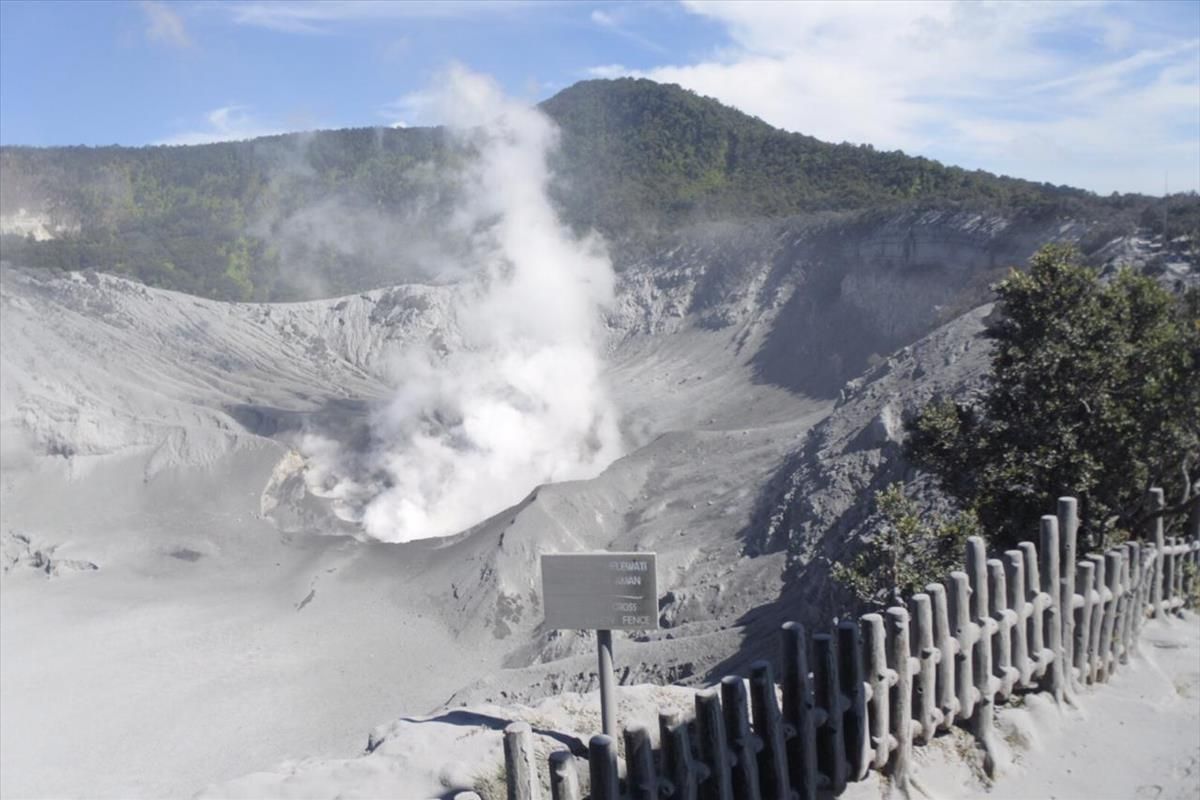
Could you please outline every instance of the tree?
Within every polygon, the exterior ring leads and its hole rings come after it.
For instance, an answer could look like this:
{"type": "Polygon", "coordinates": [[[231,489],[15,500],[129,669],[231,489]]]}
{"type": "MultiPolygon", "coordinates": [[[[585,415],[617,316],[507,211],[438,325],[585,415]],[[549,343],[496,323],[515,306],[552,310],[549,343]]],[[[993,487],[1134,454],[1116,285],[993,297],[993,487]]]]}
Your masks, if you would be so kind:
{"type": "Polygon", "coordinates": [[[936,401],[924,408],[910,428],[908,451],[915,463],[936,475],[945,491],[976,512],[991,538],[1008,545],[1029,537],[1058,495],[1078,496],[1085,544],[1102,547],[1113,530],[1136,533],[1154,513],[1145,500],[1149,486],[1164,486],[1169,496],[1167,518],[1174,521],[1195,501],[1200,466],[1200,291],[1173,294],[1150,278],[1124,269],[1106,284],[1095,271],[1079,264],[1077,251],[1053,244],[1035,254],[1028,272],[1013,271],[998,287],[1000,320],[988,330],[996,342],[987,392],[975,402],[936,401]]]}
{"type": "Polygon", "coordinates": [[[936,515],[927,521],[922,519],[916,503],[905,496],[902,484],[894,483],[875,494],[875,503],[882,523],[879,531],[849,564],[833,564],[831,576],[850,589],[864,603],[885,605],[894,602],[903,603],[903,597],[921,591],[926,584],[945,579],[949,572],[959,567],[967,537],[980,533],[977,519],[972,512],[960,512],[947,519],[936,515]]]}

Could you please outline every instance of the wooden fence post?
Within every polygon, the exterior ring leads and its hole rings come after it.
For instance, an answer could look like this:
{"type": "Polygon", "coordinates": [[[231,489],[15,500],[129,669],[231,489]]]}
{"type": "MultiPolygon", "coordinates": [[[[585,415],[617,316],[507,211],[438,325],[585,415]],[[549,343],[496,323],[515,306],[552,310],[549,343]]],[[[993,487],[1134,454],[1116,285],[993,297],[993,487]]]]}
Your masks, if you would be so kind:
{"type": "Polygon", "coordinates": [[[1056,701],[1061,703],[1064,695],[1064,679],[1065,671],[1063,661],[1062,636],[1062,627],[1060,610],[1061,588],[1061,573],[1059,557],[1058,528],[1057,516],[1045,515],[1041,521],[1041,530],[1040,553],[1042,560],[1040,567],[1042,591],[1050,596],[1045,622],[1049,648],[1051,652],[1051,661],[1046,689],[1054,695],[1056,701]]]}
{"type": "Polygon", "coordinates": [[[573,753],[566,750],[552,752],[549,758],[550,776],[550,784],[552,800],[580,800],[581,796],[573,753]]]}
{"type": "Polygon", "coordinates": [[[853,620],[841,620],[836,627],[837,639],[838,671],[842,703],[844,708],[843,721],[844,749],[847,758],[848,780],[858,781],[866,777],[870,761],[870,747],[866,716],[866,688],[863,677],[863,655],[858,626],[853,620]]]}
{"type": "Polygon", "coordinates": [[[1191,575],[1191,582],[1188,588],[1189,598],[1197,593],[1197,586],[1200,582],[1200,493],[1192,499],[1187,525],[1187,539],[1191,544],[1191,561],[1193,568],[1191,575]]]}
{"type": "Polygon", "coordinates": [[[869,712],[868,717],[871,747],[873,752],[872,766],[881,771],[887,764],[893,745],[890,735],[889,712],[889,700],[890,688],[895,682],[895,673],[888,668],[886,653],[886,631],[881,615],[873,613],[862,616],[860,622],[862,626],[865,645],[867,678],[870,688],[869,712]]]}
{"type": "Polygon", "coordinates": [[[1008,595],[1003,562],[998,559],[991,559],[987,561],[989,581],[989,615],[997,627],[997,634],[993,642],[993,659],[994,673],[1000,680],[998,695],[1001,702],[1007,701],[1019,679],[1020,673],[1013,665],[1012,650],[1012,632],[1015,626],[1016,614],[1008,608],[1008,595]]]}
{"type": "Polygon", "coordinates": [[[1094,683],[1100,679],[1102,631],[1108,592],[1105,571],[1105,558],[1098,554],[1090,554],[1086,557],[1093,564],[1094,584],[1096,595],[1091,617],[1088,650],[1089,673],[1088,677],[1089,683],[1094,683]]]}
{"type": "Polygon", "coordinates": [[[1147,619],[1152,616],[1154,608],[1152,603],[1154,579],[1154,573],[1157,568],[1160,557],[1153,544],[1147,543],[1143,550],[1143,567],[1141,601],[1141,613],[1138,618],[1137,624],[1139,636],[1141,630],[1147,619]]]}
{"type": "Polygon", "coordinates": [[[590,800],[618,800],[620,791],[618,776],[618,750],[616,740],[604,734],[599,734],[590,738],[589,746],[590,800]]]}
{"type": "Polygon", "coordinates": [[[816,800],[817,785],[816,730],[814,715],[814,701],[808,666],[807,643],[804,628],[797,623],[790,622],[783,625],[783,717],[793,733],[788,742],[789,779],[792,786],[799,796],[799,800],[816,800]]]}
{"type": "Polygon", "coordinates": [[[916,665],[911,653],[908,611],[902,607],[892,607],[887,610],[890,632],[892,666],[897,678],[890,711],[891,732],[896,744],[891,763],[891,772],[893,783],[906,792],[909,785],[913,742],[912,697],[912,680],[916,665]]]}
{"type": "Polygon", "coordinates": [[[978,622],[988,617],[989,611],[989,595],[986,568],[986,545],[981,536],[970,536],[967,541],[965,554],[966,560],[966,571],[969,578],[971,594],[971,619],[978,622]]]}
{"type": "Polygon", "coordinates": [[[843,719],[836,668],[835,642],[830,634],[817,634],[812,637],[814,662],[813,669],[816,706],[824,711],[824,724],[818,728],[817,747],[819,768],[829,779],[829,787],[833,794],[841,794],[847,783],[847,767],[842,726],[843,719]]]}
{"type": "Polygon", "coordinates": [[[1079,618],[1076,622],[1074,649],[1074,669],[1081,685],[1089,683],[1091,670],[1089,654],[1090,642],[1090,631],[1095,600],[1094,579],[1095,566],[1092,562],[1086,559],[1077,564],[1077,582],[1082,600],[1082,604],[1079,610],[1079,618]]]}
{"type": "Polygon", "coordinates": [[[671,800],[696,800],[698,796],[698,787],[701,770],[692,757],[692,752],[687,723],[678,712],[659,712],[659,723],[662,760],[662,775],[669,780],[672,789],[671,800]]]}
{"type": "Polygon", "coordinates": [[[1120,665],[1128,662],[1127,643],[1127,630],[1131,600],[1131,588],[1130,569],[1132,548],[1127,542],[1116,548],[1120,558],[1119,580],[1120,594],[1114,626],[1113,665],[1114,672],[1120,665]]]}
{"type": "Polygon", "coordinates": [[[724,720],[720,697],[716,688],[709,688],[697,692],[694,700],[700,759],[709,772],[701,781],[699,788],[702,800],[733,800],[733,793],[730,758],[731,754],[726,740],[724,720]]]}
{"type": "Polygon", "coordinates": [[[1171,571],[1172,579],[1172,601],[1174,614],[1178,616],[1182,615],[1183,601],[1183,569],[1185,548],[1182,539],[1178,537],[1172,537],[1172,567],[1171,571]]]}
{"type": "Polygon", "coordinates": [[[644,725],[634,724],[624,730],[626,768],[627,780],[627,792],[631,800],[657,800],[658,792],[658,784],[655,770],[652,744],[648,730],[644,725]]]}
{"type": "Polygon", "coordinates": [[[1127,544],[1129,549],[1127,598],[1128,605],[1123,633],[1123,661],[1128,659],[1134,649],[1136,641],[1136,628],[1139,615],[1144,616],[1144,607],[1140,602],[1141,574],[1141,544],[1136,541],[1131,541],[1127,544]]]}
{"type": "Polygon", "coordinates": [[[1029,654],[1033,668],[1032,676],[1041,680],[1046,673],[1048,662],[1043,628],[1044,615],[1047,599],[1040,590],[1041,585],[1038,564],[1038,554],[1036,545],[1028,541],[1019,543],[1018,548],[1024,556],[1026,591],[1029,604],[1028,630],[1029,654]]]}
{"type": "Polygon", "coordinates": [[[1027,601],[1025,582],[1024,557],[1020,550],[1007,550],[1004,555],[1004,562],[1009,600],[1009,606],[1014,615],[1014,624],[1012,634],[1012,662],[1018,673],[1018,684],[1024,687],[1031,685],[1033,666],[1030,656],[1028,635],[1029,619],[1032,610],[1027,601]]]}
{"type": "Polygon", "coordinates": [[[916,743],[925,746],[933,738],[940,716],[936,701],[936,672],[941,653],[934,644],[932,604],[928,594],[918,593],[911,598],[915,628],[915,641],[920,667],[916,676],[914,706],[919,726],[916,743]]]}
{"type": "Polygon", "coordinates": [[[1150,502],[1151,508],[1160,513],[1152,519],[1152,527],[1156,557],[1153,579],[1152,594],[1151,601],[1154,619],[1161,619],[1164,614],[1163,606],[1164,552],[1165,548],[1164,537],[1164,522],[1161,512],[1165,505],[1163,489],[1155,487],[1150,489],[1150,502]]]}
{"type": "Polygon", "coordinates": [[[926,593],[931,597],[933,609],[933,621],[936,646],[940,653],[938,661],[937,684],[937,702],[939,709],[939,729],[948,730],[953,724],[958,708],[954,680],[955,658],[957,641],[950,636],[950,625],[946,591],[944,586],[938,582],[925,586],[926,593]]]}
{"type": "Polygon", "coordinates": [[[764,800],[790,800],[791,791],[788,773],[786,746],[782,717],[778,707],[775,685],[771,666],[768,661],[762,660],[754,663],[751,668],[751,702],[754,733],[763,746],[758,754],[758,770],[761,792],[764,800]]]}
{"type": "Polygon", "coordinates": [[[980,636],[978,626],[970,620],[970,594],[969,579],[966,573],[957,570],[950,574],[950,614],[957,643],[955,678],[959,709],[958,717],[959,721],[969,720],[973,715],[975,705],[974,672],[973,666],[975,645],[980,636]]]}
{"type": "Polygon", "coordinates": [[[1063,583],[1060,604],[1063,627],[1062,639],[1066,672],[1071,673],[1070,667],[1074,662],[1074,637],[1076,600],[1075,587],[1077,557],[1076,552],[1078,527],[1077,500],[1073,497],[1059,497],[1057,510],[1062,549],[1061,560],[1063,583]]]}
{"type": "Polygon", "coordinates": [[[751,731],[749,721],[747,692],[744,680],[740,676],[732,675],[721,679],[722,706],[725,718],[727,739],[734,754],[732,777],[734,795],[737,800],[761,800],[757,761],[757,754],[760,744],[751,731]]]}
{"type": "Polygon", "coordinates": [[[506,784],[508,800],[538,800],[540,793],[540,785],[538,781],[532,730],[529,724],[523,721],[514,721],[505,727],[503,740],[506,770],[506,784]]]}
{"type": "Polygon", "coordinates": [[[1118,550],[1110,550],[1105,555],[1105,573],[1108,592],[1112,599],[1105,607],[1105,615],[1102,623],[1100,657],[1100,680],[1105,683],[1115,670],[1114,658],[1115,628],[1121,589],[1120,585],[1121,557],[1118,550]]]}
{"type": "Polygon", "coordinates": [[[1176,569],[1175,542],[1174,537],[1165,537],[1165,550],[1166,558],[1164,565],[1164,583],[1163,596],[1164,614],[1169,615],[1173,614],[1174,589],[1176,569]]]}

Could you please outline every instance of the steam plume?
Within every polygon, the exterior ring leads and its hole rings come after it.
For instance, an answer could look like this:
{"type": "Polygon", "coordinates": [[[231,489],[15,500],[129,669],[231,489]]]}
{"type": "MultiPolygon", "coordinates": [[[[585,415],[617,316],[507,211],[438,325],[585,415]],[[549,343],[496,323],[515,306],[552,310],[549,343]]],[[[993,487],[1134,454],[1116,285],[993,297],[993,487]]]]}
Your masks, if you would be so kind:
{"type": "MultiPolygon", "coordinates": [[[[490,79],[455,67],[445,82],[445,90],[426,99],[479,156],[468,173],[465,200],[449,223],[468,241],[469,264],[463,265],[474,277],[457,289],[454,319],[463,346],[443,355],[431,347],[408,349],[396,363],[397,392],[373,422],[375,437],[384,444],[371,455],[374,468],[386,476],[384,488],[366,503],[360,517],[367,534],[385,541],[402,541],[451,534],[519,501],[538,483],[593,477],[619,454],[620,442],[615,411],[601,377],[601,312],[613,295],[613,271],[599,239],[577,239],[559,222],[547,195],[549,151],[557,144],[557,129],[536,109],[506,98],[490,79]]],[[[363,487],[343,487],[342,496],[361,492],[363,487]]]]}

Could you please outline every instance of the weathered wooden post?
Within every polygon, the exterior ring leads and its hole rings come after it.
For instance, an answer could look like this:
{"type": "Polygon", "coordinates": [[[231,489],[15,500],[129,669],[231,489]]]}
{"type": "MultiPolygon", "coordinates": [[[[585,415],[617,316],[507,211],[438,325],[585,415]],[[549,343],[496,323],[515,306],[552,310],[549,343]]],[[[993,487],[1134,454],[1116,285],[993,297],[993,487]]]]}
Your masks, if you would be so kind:
{"type": "Polygon", "coordinates": [[[1114,658],[1115,627],[1121,588],[1119,583],[1121,570],[1121,556],[1118,550],[1109,550],[1105,555],[1105,571],[1108,593],[1112,599],[1106,606],[1101,632],[1100,665],[1100,680],[1105,683],[1115,670],[1114,658]]]}
{"type": "Polygon", "coordinates": [[[969,720],[973,715],[975,703],[974,674],[973,663],[976,643],[980,637],[979,627],[970,620],[970,595],[969,578],[965,572],[955,571],[950,574],[949,611],[957,644],[955,659],[955,682],[959,709],[957,718],[961,721],[969,720]]]}
{"type": "Polygon", "coordinates": [[[942,652],[935,647],[932,604],[928,594],[918,593],[911,598],[917,652],[920,666],[916,676],[914,706],[919,726],[916,743],[925,746],[933,737],[937,727],[939,714],[936,701],[936,670],[942,652]]]}
{"type": "Polygon", "coordinates": [[[630,800],[658,800],[658,783],[655,771],[653,747],[649,732],[644,725],[636,724],[628,727],[624,730],[626,770],[627,777],[626,786],[630,800]]]}
{"type": "Polygon", "coordinates": [[[1127,542],[1116,548],[1120,558],[1119,580],[1120,594],[1114,626],[1113,663],[1114,672],[1120,664],[1124,664],[1128,662],[1127,641],[1127,630],[1131,600],[1131,590],[1130,567],[1132,547],[1127,542]]]}
{"type": "Polygon", "coordinates": [[[1108,592],[1105,577],[1105,558],[1098,554],[1088,554],[1087,559],[1093,564],[1094,582],[1096,596],[1092,611],[1088,647],[1088,660],[1089,664],[1088,679],[1089,683],[1095,683],[1100,677],[1102,630],[1108,592]]]}
{"type": "Polygon", "coordinates": [[[751,732],[748,715],[748,702],[746,686],[741,677],[734,675],[722,678],[721,685],[722,706],[725,718],[727,739],[734,755],[732,774],[734,796],[739,800],[761,800],[757,760],[758,740],[751,732]]]}
{"type": "Polygon", "coordinates": [[[1193,597],[1196,592],[1196,585],[1200,580],[1200,492],[1192,500],[1188,517],[1187,528],[1188,533],[1187,538],[1190,542],[1192,547],[1191,556],[1191,562],[1194,568],[1191,575],[1191,584],[1189,588],[1189,597],[1193,597]]]}
{"type": "Polygon", "coordinates": [[[769,661],[762,660],[754,663],[751,668],[751,702],[754,733],[763,747],[758,753],[758,770],[761,792],[764,800],[790,800],[791,791],[788,773],[786,746],[782,717],[778,707],[773,673],[769,661]]]}
{"type": "Polygon", "coordinates": [[[672,800],[697,800],[700,769],[693,759],[687,724],[678,712],[660,712],[659,719],[662,760],[662,775],[670,781],[672,800]]]}
{"type": "Polygon", "coordinates": [[[1183,554],[1188,552],[1179,536],[1171,536],[1171,603],[1174,608],[1176,616],[1183,614],[1183,565],[1186,561],[1183,554]]]}
{"type": "Polygon", "coordinates": [[[1144,616],[1144,606],[1140,601],[1142,563],[1141,556],[1141,544],[1135,540],[1128,543],[1129,555],[1128,573],[1129,577],[1127,594],[1128,606],[1123,634],[1125,659],[1132,653],[1136,643],[1138,617],[1144,616]]]}
{"type": "Polygon", "coordinates": [[[1063,663],[1062,628],[1060,609],[1061,587],[1061,573],[1059,557],[1058,530],[1058,518],[1051,515],[1042,516],[1040,550],[1042,561],[1040,566],[1042,591],[1051,596],[1045,620],[1048,643],[1052,658],[1046,687],[1053,695],[1058,703],[1063,700],[1065,668],[1063,663]]]}
{"type": "Polygon", "coordinates": [[[891,762],[892,782],[906,792],[909,785],[913,742],[912,697],[912,679],[917,665],[911,655],[908,611],[902,607],[892,607],[887,610],[891,647],[892,667],[897,677],[890,710],[891,733],[896,745],[891,762]]]}
{"type": "Polygon", "coordinates": [[[581,800],[580,792],[574,757],[570,751],[564,750],[559,750],[552,753],[549,758],[550,776],[550,784],[552,800],[581,800]]]}
{"type": "Polygon", "coordinates": [[[720,697],[715,687],[696,692],[694,699],[700,759],[709,772],[702,780],[699,787],[700,795],[704,800],[733,800],[730,754],[726,738],[720,697]]]}
{"type": "Polygon", "coordinates": [[[794,732],[788,742],[789,779],[800,800],[816,800],[817,784],[816,729],[814,715],[814,701],[808,668],[807,643],[804,628],[794,621],[783,625],[783,715],[786,723],[794,732]]]}
{"type": "Polygon", "coordinates": [[[829,779],[829,789],[836,795],[844,791],[847,781],[848,766],[846,761],[842,726],[843,716],[838,688],[836,664],[835,642],[830,634],[817,634],[812,637],[814,662],[814,683],[816,704],[824,713],[824,724],[818,727],[817,746],[819,768],[829,779]]]}
{"type": "Polygon", "coordinates": [[[986,567],[986,546],[982,537],[972,536],[967,539],[965,554],[966,562],[966,571],[969,577],[971,596],[971,619],[977,623],[989,616],[989,596],[986,567]]]}
{"type": "Polygon", "coordinates": [[[870,688],[869,715],[870,740],[873,753],[872,765],[879,771],[885,768],[892,749],[889,718],[890,710],[889,689],[895,682],[895,673],[888,668],[886,652],[886,629],[881,615],[873,613],[862,616],[861,622],[865,646],[867,678],[870,688]]]}
{"type": "Polygon", "coordinates": [[[1029,602],[1029,618],[1028,631],[1029,653],[1033,668],[1033,677],[1040,679],[1045,675],[1048,665],[1048,661],[1043,628],[1044,616],[1047,599],[1040,589],[1041,584],[1038,566],[1038,552],[1035,544],[1027,541],[1019,543],[1018,548],[1024,556],[1026,589],[1029,602]]]}
{"type": "Polygon", "coordinates": [[[1024,557],[1020,550],[1007,550],[1004,555],[1004,562],[1009,600],[1009,606],[1013,613],[1015,619],[1012,631],[1012,662],[1018,673],[1018,683],[1023,687],[1030,687],[1033,670],[1033,665],[1029,656],[1028,625],[1031,608],[1027,601],[1025,582],[1024,557]]]}
{"type": "Polygon", "coordinates": [[[1164,552],[1165,548],[1164,537],[1164,523],[1162,512],[1165,505],[1163,489],[1155,487],[1150,489],[1150,504],[1156,515],[1152,520],[1152,533],[1155,547],[1156,559],[1154,571],[1151,603],[1153,608],[1153,615],[1155,619],[1160,619],[1164,616],[1163,605],[1164,552]]]}
{"type": "Polygon", "coordinates": [[[1062,559],[1061,563],[1063,579],[1062,593],[1060,603],[1063,627],[1062,636],[1064,654],[1064,663],[1068,666],[1074,664],[1074,638],[1076,598],[1075,585],[1077,558],[1076,554],[1078,527],[1077,502],[1074,497],[1059,497],[1057,510],[1062,549],[1062,559]]]}
{"type": "Polygon", "coordinates": [[[996,764],[994,738],[994,696],[996,680],[991,672],[991,649],[985,639],[981,638],[976,644],[973,679],[975,692],[977,699],[973,717],[973,731],[984,752],[984,770],[989,777],[994,775],[996,764]]]}
{"type": "Polygon", "coordinates": [[[991,559],[987,561],[989,583],[989,615],[997,627],[997,632],[993,642],[993,651],[994,673],[1000,680],[998,695],[1001,702],[1007,701],[1019,680],[1020,674],[1013,664],[1012,651],[1012,634],[1016,621],[1016,614],[1008,608],[1008,596],[1004,565],[999,559],[991,559]]]}
{"type": "Polygon", "coordinates": [[[866,689],[863,676],[863,657],[858,625],[852,620],[841,620],[836,627],[839,683],[844,709],[843,721],[844,749],[846,755],[849,780],[859,781],[866,777],[870,761],[870,747],[866,716],[866,689]]]}
{"type": "Polygon", "coordinates": [[[1074,649],[1074,667],[1079,683],[1084,684],[1089,683],[1090,675],[1089,643],[1093,608],[1095,603],[1094,576],[1095,567],[1089,560],[1078,562],[1077,569],[1078,574],[1077,582],[1082,600],[1079,616],[1076,622],[1074,649]]]}
{"type": "Polygon", "coordinates": [[[540,785],[538,781],[532,730],[529,724],[523,721],[514,721],[504,728],[504,750],[506,770],[506,784],[508,800],[538,800],[540,793],[540,785]]]}
{"type": "Polygon", "coordinates": [[[945,587],[939,583],[926,585],[925,589],[932,601],[934,622],[935,640],[939,653],[937,679],[937,702],[939,709],[939,729],[948,730],[953,724],[958,708],[954,679],[955,660],[957,641],[950,636],[949,614],[945,587]]]}
{"type": "Polygon", "coordinates": [[[620,791],[618,776],[618,751],[616,739],[604,734],[597,734],[590,739],[589,748],[590,800],[618,800],[620,791]]]}
{"type": "Polygon", "coordinates": [[[1152,543],[1147,542],[1143,550],[1143,567],[1141,601],[1141,613],[1138,618],[1137,625],[1139,633],[1146,620],[1152,616],[1154,608],[1152,604],[1154,580],[1154,574],[1158,567],[1160,556],[1152,543]]]}
{"type": "Polygon", "coordinates": [[[1174,537],[1166,537],[1164,552],[1166,558],[1164,564],[1164,578],[1163,601],[1164,611],[1169,617],[1173,612],[1174,588],[1176,568],[1175,543],[1174,537]]]}

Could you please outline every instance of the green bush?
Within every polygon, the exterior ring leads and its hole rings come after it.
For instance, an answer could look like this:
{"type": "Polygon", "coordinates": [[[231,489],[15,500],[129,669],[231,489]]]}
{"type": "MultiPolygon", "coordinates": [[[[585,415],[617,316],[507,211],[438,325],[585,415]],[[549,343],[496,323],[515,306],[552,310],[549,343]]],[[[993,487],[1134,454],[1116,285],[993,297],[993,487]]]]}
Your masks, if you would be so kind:
{"type": "Polygon", "coordinates": [[[1168,521],[1177,521],[1188,506],[1191,487],[1200,477],[1200,291],[1173,294],[1149,278],[1124,269],[1108,283],[1080,263],[1076,250],[1049,245],[1034,255],[1029,272],[1014,271],[998,286],[999,320],[988,333],[996,340],[988,389],[980,400],[964,404],[942,399],[926,406],[910,427],[908,453],[915,463],[939,477],[943,490],[974,511],[993,540],[1006,546],[1035,535],[1039,517],[1052,509],[1058,495],[1078,497],[1084,546],[1103,547],[1117,529],[1139,532],[1153,513],[1145,503],[1148,488],[1161,485],[1176,502],[1168,504],[1168,521]]]}
{"type": "Polygon", "coordinates": [[[875,503],[882,522],[881,529],[849,564],[835,564],[831,571],[832,578],[851,590],[863,603],[888,605],[923,589],[929,583],[944,580],[951,571],[960,567],[967,537],[980,533],[978,522],[973,512],[960,512],[948,518],[933,514],[927,521],[922,519],[916,503],[905,496],[902,484],[896,483],[875,494],[875,503]]]}

